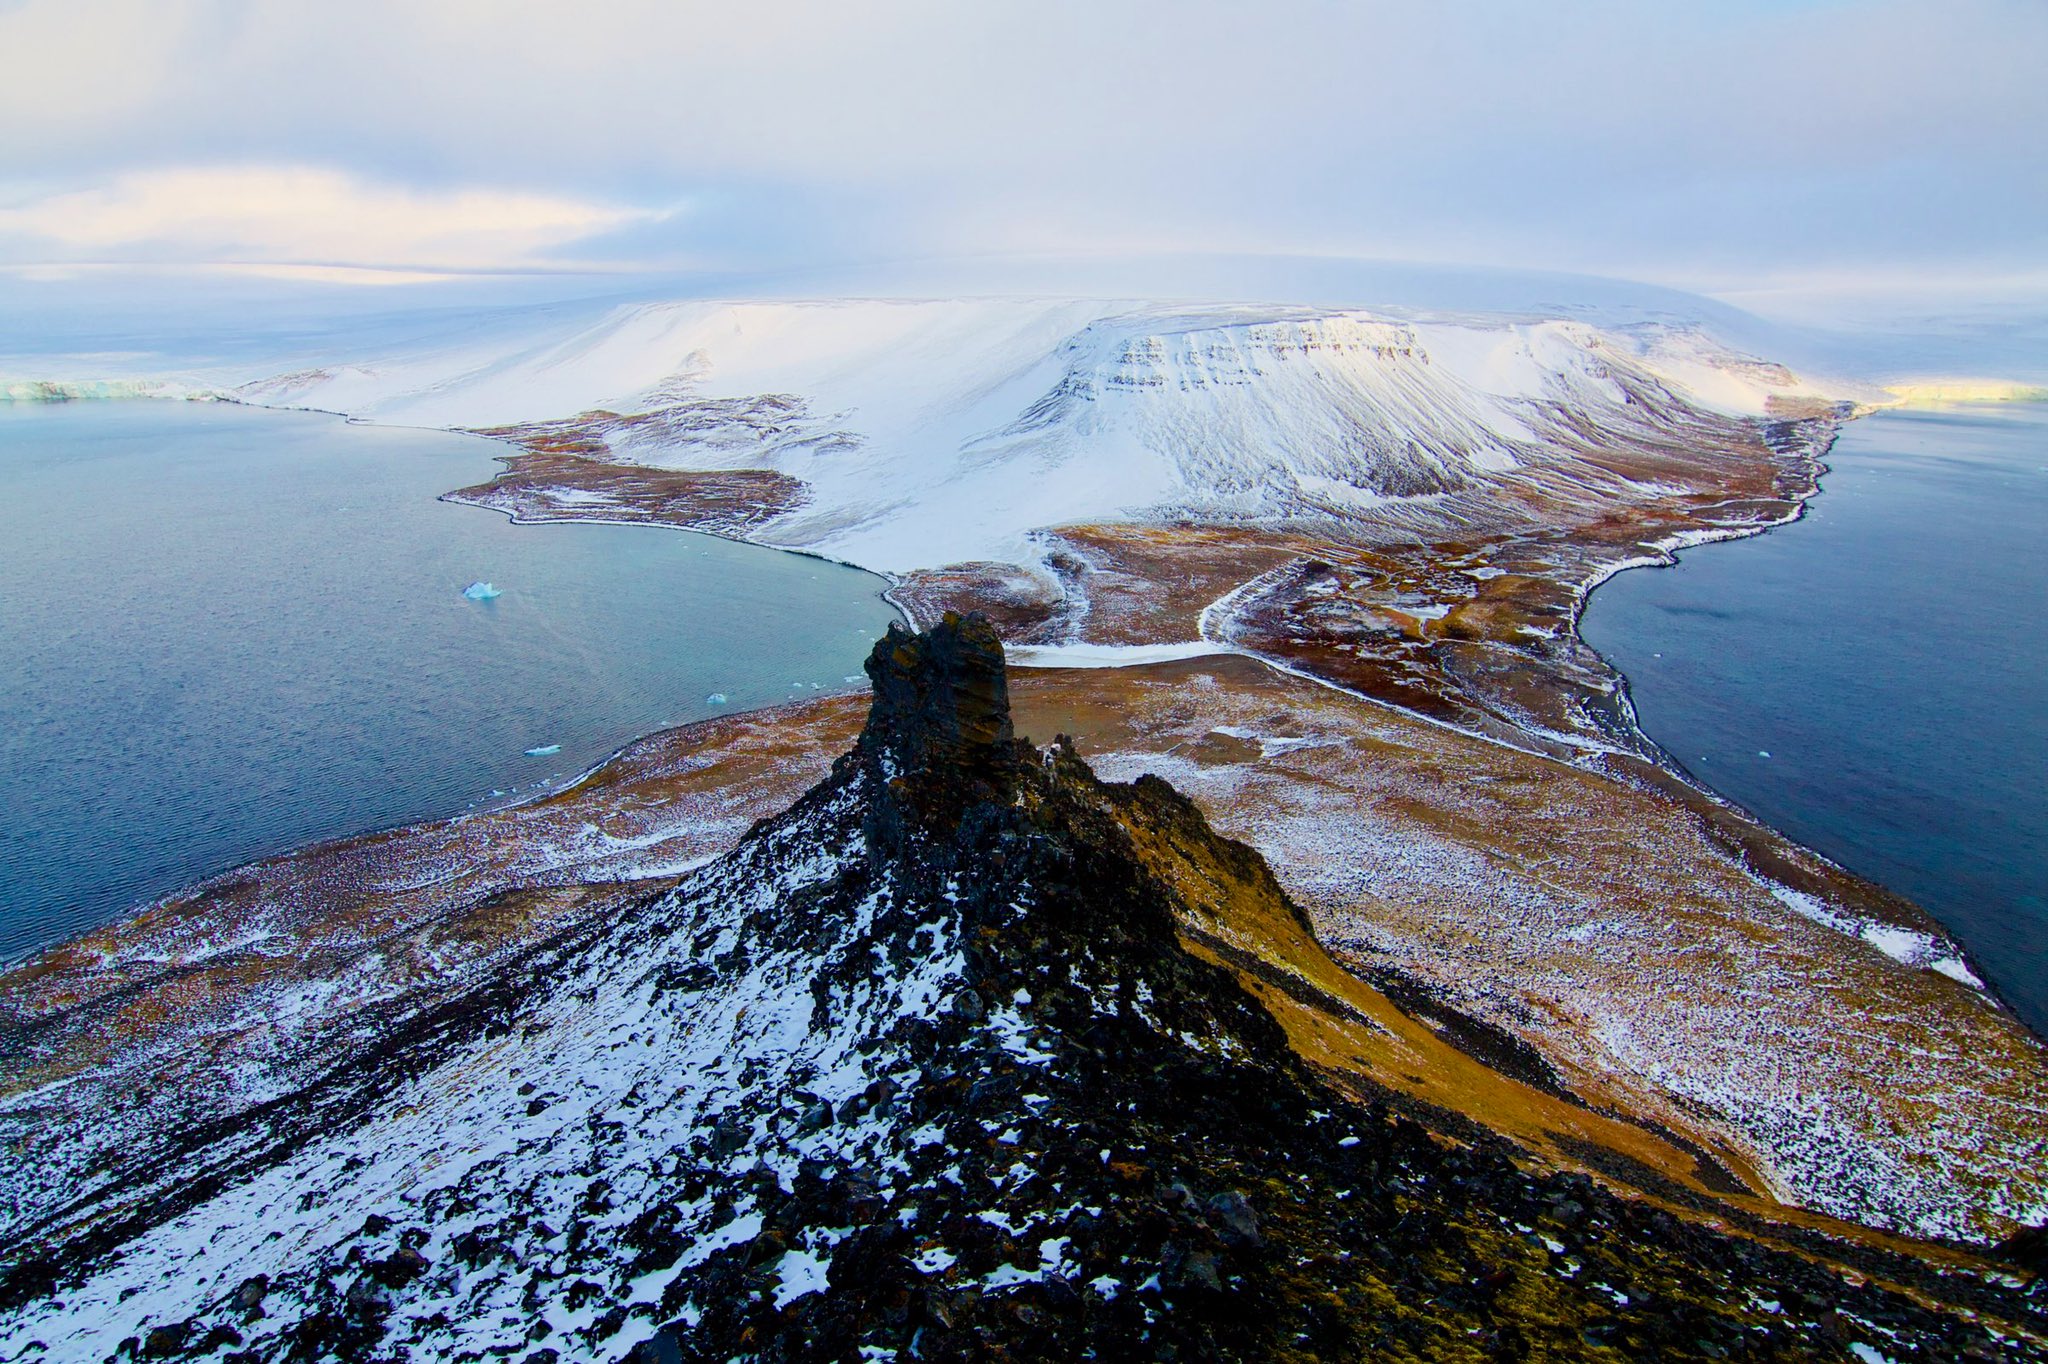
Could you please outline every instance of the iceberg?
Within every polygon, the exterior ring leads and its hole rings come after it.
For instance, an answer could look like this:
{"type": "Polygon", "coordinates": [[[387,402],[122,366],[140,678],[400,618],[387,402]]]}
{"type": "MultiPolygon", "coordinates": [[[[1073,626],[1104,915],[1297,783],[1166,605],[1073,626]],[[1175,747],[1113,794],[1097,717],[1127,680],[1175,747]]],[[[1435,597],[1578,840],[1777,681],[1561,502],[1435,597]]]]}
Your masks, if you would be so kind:
{"type": "Polygon", "coordinates": [[[712,693],[706,697],[707,704],[714,705],[724,705],[728,704],[728,697],[723,693],[712,693]]]}
{"type": "Polygon", "coordinates": [[[558,743],[526,749],[525,755],[531,757],[549,756],[561,752],[561,747],[558,743]]]}
{"type": "Polygon", "coordinates": [[[462,594],[465,598],[476,601],[492,600],[502,594],[490,581],[475,581],[464,589],[462,594]]]}

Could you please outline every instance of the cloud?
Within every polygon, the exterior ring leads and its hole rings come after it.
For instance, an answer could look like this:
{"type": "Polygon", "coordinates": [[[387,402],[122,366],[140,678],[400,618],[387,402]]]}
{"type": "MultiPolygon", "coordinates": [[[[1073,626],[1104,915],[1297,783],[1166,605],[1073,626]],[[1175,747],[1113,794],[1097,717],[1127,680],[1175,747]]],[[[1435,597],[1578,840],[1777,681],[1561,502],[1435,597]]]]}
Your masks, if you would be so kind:
{"type": "Polygon", "coordinates": [[[121,174],[99,187],[44,194],[0,211],[0,243],[16,258],[50,261],[183,261],[245,264],[432,269],[520,269],[548,265],[560,249],[580,240],[665,215],[553,195],[482,189],[425,190],[382,184],[338,170],[299,165],[161,169],[121,174]]]}
{"type": "Polygon", "coordinates": [[[1168,249],[1385,255],[1684,276],[1929,261],[2028,268],[2048,256],[2048,4],[2030,0],[1729,0],[1581,0],[1543,7],[1514,0],[1045,0],[698,3],[662,0],[512,7],[492,0],[359,0],[347,6],[265,5],[239,0],[27,0],[0,8],[0,51],[18,55],[0,89],[0,165],[73,188],[203,165],[336,167],[366,184],[507,186],[568,204],[694,207],[687,217],[623,219],[604,229],[601,255],[732,266],[949,253],[1168,249]]]}

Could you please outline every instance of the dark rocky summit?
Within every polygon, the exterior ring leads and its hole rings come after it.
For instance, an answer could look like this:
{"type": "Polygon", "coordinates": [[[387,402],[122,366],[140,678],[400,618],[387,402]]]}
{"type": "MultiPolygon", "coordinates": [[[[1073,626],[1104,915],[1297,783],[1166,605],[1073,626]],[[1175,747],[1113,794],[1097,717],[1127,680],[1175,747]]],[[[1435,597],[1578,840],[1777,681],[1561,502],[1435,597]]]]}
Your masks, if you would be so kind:
{"type": "Polygon", "coordinates": [[[71,1209],[4,1248],[17,1267],[0,1334],[25,1358],[642,1360],[1281,1360],[2007,1359],[2041,1358],[2042,1298],[1968,1273],[1942,1275],[1876,1255],[1861,1273],[1536,1164],[1507,1142],[1340,1089],[1308,1063],[1231,971],[1189,950],[1181,929],[1189,896],[1280,895],[1258,854],[1213,834],[1198,810],[1164,783],[1102,784],[1064,740],[1044,751],[1012,736],[999,640],[972,615],[882,640],[867,665],[876,696],[866,732],[825,783],[677,889],[556,940],[459,1007],[391,1026],[322,1086],[251,1115],[272,1141],[212,1137],[231,1165],[191,1152],[198,1193],[125,1214],[109,1239],[105,1209],[71,1209]],[[245,1231],[253,1216],[276,1219],[278,1238],[245,1231]]]}

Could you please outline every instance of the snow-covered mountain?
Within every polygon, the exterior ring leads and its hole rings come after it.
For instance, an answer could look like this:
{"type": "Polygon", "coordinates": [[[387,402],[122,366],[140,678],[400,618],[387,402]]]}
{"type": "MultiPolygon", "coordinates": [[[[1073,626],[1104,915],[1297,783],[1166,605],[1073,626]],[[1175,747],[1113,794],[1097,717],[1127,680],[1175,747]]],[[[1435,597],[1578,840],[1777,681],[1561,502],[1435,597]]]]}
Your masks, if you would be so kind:
{"type": "Polygon", "coordinates": [[[1486,485],[1529,463],[1566,459],[1591,438],[1623,443],[1669,434],[1674,412],[1753,416],[1823,392],[1782,369],[1727,351],[1699,333],[1643,324],[1623,329],[1537,318],[1404,316],[1280,307],[1185,307],[1045,300],[640,304],[620,307],[593,325],[582,319],[467,344],[258,379],[235,390],[244,401],[320,408],[385,422],[482,429],[546,425],[603,443],[614,458],[671,468],[775,470],[809,487],[806,506],[756,531],[757,538],[896,572],[966,560],[1034,561],[1030,530],[1079,522],[1189,515],[1204,519],[1352,513],[1486,485]]]}

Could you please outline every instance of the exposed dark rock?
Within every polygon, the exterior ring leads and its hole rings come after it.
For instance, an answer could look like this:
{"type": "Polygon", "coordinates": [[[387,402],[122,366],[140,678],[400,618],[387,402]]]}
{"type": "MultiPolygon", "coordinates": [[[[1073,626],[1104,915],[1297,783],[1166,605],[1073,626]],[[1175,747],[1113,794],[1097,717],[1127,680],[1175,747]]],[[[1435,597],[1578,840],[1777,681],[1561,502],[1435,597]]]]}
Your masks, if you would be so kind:
{"type": "MultiPolygon", "coordinates": [[[[627,1354],[647,1364],[745,1360],[1785,1359],[1836,1358],[1860,1343],[1897,1358],[2042,1357],[2033,1339],[1987,1332],[1986,1319],[2041,1333],[2042,1305],[1988,1280],[1928,1273],[1897,1292],[1916,1265],[1887,1251],[1857,1276],[1555,1172],[1474,1126],[1431,1130],[1385,1103],[1358,1104],[1305,1062],[1235,973],[1187,950],[1189,889],[1150,869],[1135,840],[1165,831],[1215,880],[1278,894],[1256,852],[1215,835],[1197,809],[1161,781],[1105,786],[1064,741],[1043,752],[1012,736],[1000,646],[986,621],[968,615],[916,636],[894,629],[868,662],[875,703],[857,749],[791,811],[755,828],[720,882],[717,868],[552,946],[458,1008],[395,1025],[360,1064],[415,1075],[465,1045],[524,1046],[550,1002],[634,998],[633,1032],[694,1024],[751,962],[781,970],[851,1078],[835,1087],[754,1052],[736,1066],[732,1106],[671,1127],[704,1071],[667,1072],[575,1125],[577,1161],[535,1170],[511,1193],[455,1187],[394,1215],[376,1214],[335,1257],[193,1303],[191,1321],[147,1330],[128,1352],[171,1356],[239,1328],[250,1359],[373,1360],[453,1356],[483,1288],[524,1285],[498,1344],[462,1348],[470,1356],[564,1361],[627,1354]],[[859,1011],[892,974],[933,966],[921,1006],[859,1011]],[[720,976],[689,982],[656,948],[700,938],[720,976]],[[546,1180],[564,1185],[550,1231],[526,1189],[546,1180]],[[826,870],[778,881],[779,868],[800,860],[826,870]],[[610,973],[570,969],[598,952],[610,973]]],[[[352,1089],[278,1108],[279,1130],[293,1136],[359,1113],[352,1089]]],[[[560,1077],[547,1084],[549,1118],[577,1101],[560,1077]]],[[[541,1100],[505,1085],[508,1120],[541,1100]]]]}
{"type": "Polygon", "coordinates": [[[2024,1228],[2000,1243],[1996,1251],[2001,1258],[2038,1276],[2048,1275],[2048,1225],[2037,1225],[2024,1228]]]}
{"type": "Polygon", "coordinates": [[[174,1358],[183,1353],[190,1328],[183,1322],[154,1328],[150,1330],[144,1340],[142,1353],[145,1358],[174,1358]]]}
{"type": "Polygon", "coordinates": [[[892,796],[875,802],[870,822],[884,843],[893,842],[902,832],[896,822],[903,815],[941,823],[970,804],[995,798],[1016,761],[1002,648],[993,626],[981,615],[959,616],[949,612],[939,624],[919,635],[893,624],[866,661],[865,670],[873,685],[874,700],[858,746],[858,757],[870,776],[892,796]]]}
{"type": "Polygon", "coordinates": [[[1211,1197],[1208,1201],[1209,1217],[1227,1243],[1256,1249],[1263,1244],[1256,1215],[1248,1199],[1239,1191],[1227,1190],[1211,1197]]]}

